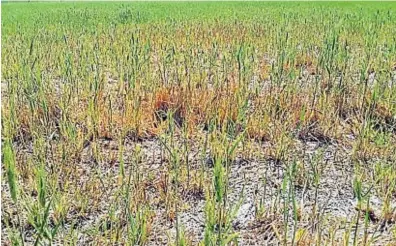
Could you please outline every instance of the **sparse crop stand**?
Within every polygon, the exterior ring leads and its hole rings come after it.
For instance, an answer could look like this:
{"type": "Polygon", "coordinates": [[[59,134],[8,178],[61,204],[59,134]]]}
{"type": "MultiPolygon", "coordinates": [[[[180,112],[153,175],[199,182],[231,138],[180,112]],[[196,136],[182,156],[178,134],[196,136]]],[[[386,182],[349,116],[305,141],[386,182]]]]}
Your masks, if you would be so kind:
{"type": "Polygon", "coordinates": [[[30,2],[2,2],[1,72],[2,110],[1,245],[317,245],[396,245],[396,3],[346,2],[74,2],[34,3],[30,2]]]}

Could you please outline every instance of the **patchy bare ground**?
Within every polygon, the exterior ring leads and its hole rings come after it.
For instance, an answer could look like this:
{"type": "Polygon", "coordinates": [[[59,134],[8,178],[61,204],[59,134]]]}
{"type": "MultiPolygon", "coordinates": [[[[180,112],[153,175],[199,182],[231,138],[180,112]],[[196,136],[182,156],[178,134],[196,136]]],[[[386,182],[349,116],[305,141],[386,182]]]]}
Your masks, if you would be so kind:
{"type": "MultiPolygon", "coordinates": [[[[346,229],[354,231],[357,216],[356,203],[352,186],[354,175],[354,164],[347,154],[349,150],[344,150],[335,144],[325,145],[319,142],[298,142],[293,153],[297,160],[305,160],[298,163],[298,175],[294,182],[296,201],[299,211],[297,227],[306,230],[307,235],[316,231],[321,229],[323,238],[329,241],[332,236],[328,233],[335,233],[333,240],[338,244],[342,242],[346,229]],[[309,181],[312,175],[312,161],[316,155],[320,157],[318,169],[321,175],[317,191],[315,185],[309,181]]],[[[250,245],[277,244],[284,233],[284,215],[281,211],[283,204],[282,184],[287,171],[287,164],[280,161],[253,155],[249,156],[240,154],[230,166],[228,202],[230,207],[237,206],[238,210],[233,221],[233,230],[239,234],[240,245],[250,245]]],[[[98,141],[104,157],[101,163],[91,158],[92,145],[88,144],[84,149],[81,160],[71,174],[61,173],[58,177],[59,182],[69,187],[64,191],[70,199],[69,208],[64,225],[60,230],[60,236],[70,232],[71,228],[78,229],[75,236],[77,245],[91,243],[90,231],[98,228],[104,233],[111,229],[110,214],[116,218],[123,212],[116,206],[119,202],[119,191],[120,162],[112,157],[117,155],[119,147],[117,142],[103,139],[98,141]],[[77,194],[87,195],[85,209],[72,198],[77,194]],[[79,175],[78,179],[73,175],[79,175]]],[[[157,139],[139,141],[127,141],[125,145],[125,169],[130,173],[132,154],[137,144],[142,148],[142,160],[137,168],[144,195],[138,199],[147,199],[148,209],[151,213],[149,241],[148,245],[167,245],[175,240],[175,213],[166,208],[164,197],[165,182],[168,165],[166,153],[157,139]]],[[[200,189],[194,176],[201,171],[207,173],[205,182],[211,182],[213,161],[210,157],[210,150],[203,157],[202,150],[197,148],[198,144],[191,141],[190,164],[191,182],[188,186],[184,180],[179,195],[179,223],[192,243],[196,244],[202,240],[205,226],[205,216],[204,212],[205,200],[204,190],[200,189]]],[[[394,226],[394,219],[386,221],[381,218],[381,208],[384,202],[371,190],[370,206],[372,210],[367,228],[369,240],[375,238],[373,245],[382,245],[395,242],[391,231],[394,226]]],[[[9,241],[6,223],[10,226],[23,229],[27,244],[33,243],[33,228],[26,220],[26,214],[20,215],[21,221],[17,221],[15,208],[10,200],[8,188],[4,178],[2,184],[2,244],[6,245],[9,241]]],[[[34,200],[37,195],[32,187],[27,186],[27,181],[21,189],[34,200]]],[[[294,226],[290,208],[287,239],[289,243],[294,226]]],[[[255,143],[255,148],[264,149],[270,147],[263,143],[255,143]]],[[[358,233],[363,233],[364,226],[361,218],[358,233]]],[[[29,148],[18,149],[19,153],[30,153],[29,148]]],[[[55,166],[55,170],[47,170],[54,176],[57,171],[55,166]]],[[[395,208],[395,197],[391,204],[395,208]]],[[[120,223],[124,228],[127,223],[120,223]]],[[[352,244],[353,235],[349,239],[352,244]]],[[[59,241],[59,245],[66,242],[59,241]]],[[[308,236],[305,240],[309,243],[308,236]]]]}

